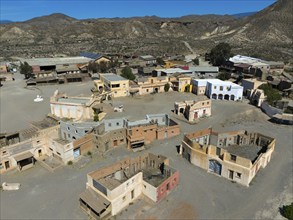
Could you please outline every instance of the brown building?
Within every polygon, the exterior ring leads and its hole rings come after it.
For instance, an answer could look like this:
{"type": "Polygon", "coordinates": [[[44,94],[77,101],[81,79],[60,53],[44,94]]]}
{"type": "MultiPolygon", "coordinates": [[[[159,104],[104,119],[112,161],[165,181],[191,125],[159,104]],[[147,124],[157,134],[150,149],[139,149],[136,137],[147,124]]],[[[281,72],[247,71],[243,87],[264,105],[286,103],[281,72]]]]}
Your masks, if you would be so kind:
{"type": "Polygon", "coordinates": [[[168,115],[160,114],[162,115],[147,115],[145,120],[142,120],[133,122],[127,121],[126,123],[128,148],[131,149],[139,148],[150,143],[155,140],[161,140],[173,137],[180,134],[180,128],[178,124],[174,121],[170,119],[168,115]]]}

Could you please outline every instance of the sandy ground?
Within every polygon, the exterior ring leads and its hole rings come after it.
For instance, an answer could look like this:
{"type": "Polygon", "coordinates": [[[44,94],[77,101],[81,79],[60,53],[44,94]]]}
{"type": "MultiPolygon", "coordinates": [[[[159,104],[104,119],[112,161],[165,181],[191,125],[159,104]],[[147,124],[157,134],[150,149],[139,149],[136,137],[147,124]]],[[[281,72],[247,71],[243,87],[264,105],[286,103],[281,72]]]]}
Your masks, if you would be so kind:
{"type": "MultiPolygon", "coordinates": [[[[292,126],[279,125],[268,122],[268,117],[255,107],[242,102],[212,101],[212,117],[201,120],[198,124],[190,125],[183,119],[176,117],[171,111],[175,103],[173,102],[200,98],[192,94],[171,92],[140,97],[133,97],[121,98],[113,100],[112,105],[123,104],[126,112],[108,114],[107,117],[125,117],[131,120],[144,118],[145,114],[162,113],[167,113],[180,124],[183,133],[166,141],[156,141],[147,147],[146,151],[164,155],[170,158],[170,165],[179,171],[180,179],[178,187],[168,195],[168,197],[157,204],[154,204],[148,200],[140,199],[116,216],[116,219],[228,219],[282,219],[277,210],[280,206],[292,202],[293,193],[292,188],[292,162],[293,148],[292,139],[293,133],[292,126]],[[176,150],[176,145],[180,144],[184,134],[201,129],[211,127],[217,131],[226,131],[240,129],[259,132],[277,138],[275,151],[269,164],[265,169],[261,169],[249,187],[244,187],[223,178],[211,174],[189,163],[184,159],[178,156],[176,150]]],[[[58,169],[52,174],[37,164],[35,168],[19,173],[15,171],[1,175],[1,182],[21,182],[21,190],[13,192],[0,192],[1,209],[0,214],[1,219],[88,219],[78,206],[78,196],[85,188],[87,173],[118,160],[128,156],[133,157],[145,152],[131,152],[121,148],[110,151],[102,158],[94,155],[90,162],[84,166],[66,166],[58,169]]],[[[19,88],[15,90],[6,84],[1,89],[1,130],[16,130],[18,125],[24,128],[28,125],[28,121],[32,119],[39,119],[49,111],[48,102],[38,103],[39,108],[35,110],[32,100],[37,92],[32,92],[19,88]],[[17,106],[22,99],[25,106],[14,110],[9,110],[13,106],[17,106]],[[25,111],[26,120],[19,114],[19,110],[25,111]],[[6,120],[7,124],[2,124],[2,118],[6,120]],[[27,110],[33,111],[33,115],[29,114],[27,110]],[[2,107],[3,103],[11,107],[2,107]],[[7,100],[18,100],[11,103],[7,100]]],[[[75,83],[59,89],[68,91],[68,95],[88,92],[92,84],[75,83]]],[[[48,98],[55,91],[55,86],[42,87],[43,95],[48,98]]]]}

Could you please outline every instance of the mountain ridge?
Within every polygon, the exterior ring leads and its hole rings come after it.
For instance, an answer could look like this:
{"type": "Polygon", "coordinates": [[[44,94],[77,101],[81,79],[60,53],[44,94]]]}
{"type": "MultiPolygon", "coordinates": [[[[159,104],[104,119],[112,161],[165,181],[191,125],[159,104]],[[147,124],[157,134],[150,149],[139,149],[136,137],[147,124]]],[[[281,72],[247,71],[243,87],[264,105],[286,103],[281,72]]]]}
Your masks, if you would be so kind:
{"type": "Polygon", "coordinates": [[[253,55],[257,54],[263,58],[267,57],[271,59],[280,60],[292,60],[292,52],[291,47],[293,35],[291,29],[292,14],[289,9],[292,5],[292,1],[288,0],[280,0],[265,9],[252,15],[239,18],[228,15],[188,15],[176,18],[162,18],[155,16],[124,18],[112,18],[84,19],[80,20],[58,13],[31,19],[27,21],[0,25],[0,49],[4,56],[16,56],[20,54],[23,56],[42,56],[51,55],[55,53],[61,53],[69,55],[78,55],[80,51],[89,51],[101,53],[151,54],[156,55],[181,53],[185,54],[190,52],[185,43],[186,41],[198,54],[207,52],[213,46],[220,42],[227,42],[231,44],[235,53],[241,53],[244,55],[253,55]]]}

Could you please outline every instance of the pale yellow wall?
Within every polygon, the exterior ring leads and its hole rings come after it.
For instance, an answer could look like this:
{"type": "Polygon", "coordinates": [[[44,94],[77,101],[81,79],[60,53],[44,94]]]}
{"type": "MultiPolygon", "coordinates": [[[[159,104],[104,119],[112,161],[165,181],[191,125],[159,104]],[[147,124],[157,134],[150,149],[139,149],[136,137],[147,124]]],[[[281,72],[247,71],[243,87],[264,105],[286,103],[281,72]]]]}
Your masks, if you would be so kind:
{"type": "Polygon", "coordinates": [[[110,59],[104,58],[106,57],[102,57],[100,58],[96,60],[95,59],[95,63],[99,63],[103,61],[104,62],[110,62],[110,59]]]}

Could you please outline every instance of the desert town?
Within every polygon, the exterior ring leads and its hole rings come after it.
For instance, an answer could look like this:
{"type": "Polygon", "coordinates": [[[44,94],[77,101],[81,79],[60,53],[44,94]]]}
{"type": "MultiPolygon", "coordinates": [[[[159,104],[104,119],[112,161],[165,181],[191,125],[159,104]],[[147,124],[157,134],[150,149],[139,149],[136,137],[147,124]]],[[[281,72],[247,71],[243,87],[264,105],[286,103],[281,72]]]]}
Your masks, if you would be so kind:
{"type": "MultiPolygon", "coordinates": [[[[85,52],[76,57],[30,58],[1,64],[1,159],[0,163],[1,183],[19,182],[21,189],[11,194],[1,192],[1,200],[6,201],[1,208],[6,210],[4,217],[51,218],[48,209],[57,209],[56,218],[68,218],[121,219],[130,218],[151,219],[155,216],[159,219],[169,215],[174,218],[216,218],[218,210],[225,209],[225,217],[234,218],[248,216],[235,205],[249,203],[247,208],[251,214],[250,218],[267,216],[252,204],[265,203],[263,192],[282,195],[293,186],[291,176],[283,177],[292,171],[287,165],[292,159],[292,135],[293,115],[292,86],[293,76],[284,70],[288,67],[282,62],[268,61],[241,55],[232,56],[221,66],[210,66],[208,55],[192,58],[182,55],[159,57],[148,55],[136,57],[125,57],[121,55],[104,55],[85,52]],[[41,203],[43,199],[52,199],[52,206],[36,208],[31,204],[22,205],[16,214],[11,206],[16,199],[20,205],[26,201],[25,194],[37,195],[34,204],[41,203]],[[212,190],[216,197],[195,201],[191,199],[212,190]],[[17,103],[24,112],[21,116],[11,103],[17,103]],[[272,101],[270,90],[276,92],[281,97],[272,101]],[[249,201],[254,193],[262,194],[254,202],[249,201]],[[274,188],[276,184],[287,186],[281,192],[274,188]],[[31,71],[20,74],[25,64],[31,71]],[[213,213],[203,206],[213,205],[213,213]],[[174,211],[168,214],[167,209],[174,211]]],[[[274,210],[269,214],[278,217],[278,203],[266,204],[261,208],[274,210]]]]}

